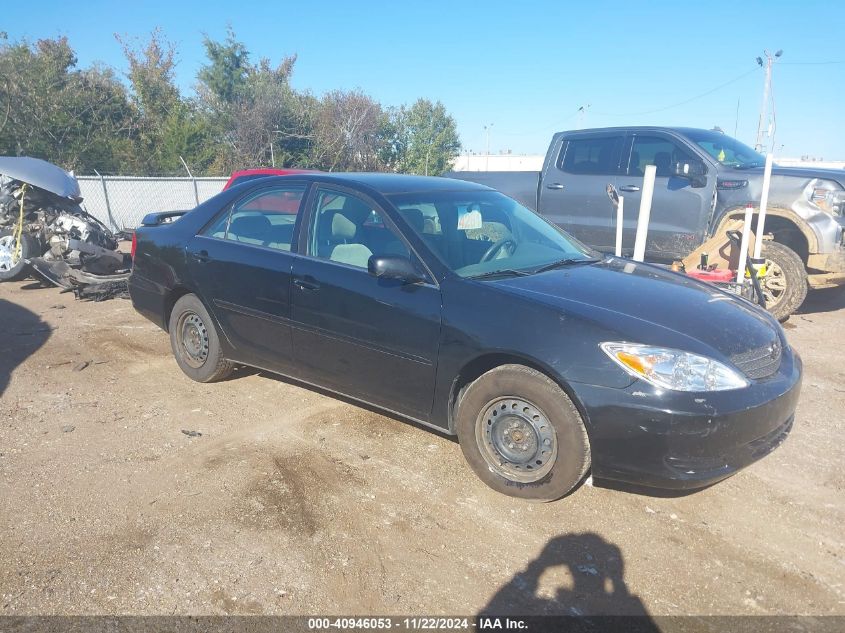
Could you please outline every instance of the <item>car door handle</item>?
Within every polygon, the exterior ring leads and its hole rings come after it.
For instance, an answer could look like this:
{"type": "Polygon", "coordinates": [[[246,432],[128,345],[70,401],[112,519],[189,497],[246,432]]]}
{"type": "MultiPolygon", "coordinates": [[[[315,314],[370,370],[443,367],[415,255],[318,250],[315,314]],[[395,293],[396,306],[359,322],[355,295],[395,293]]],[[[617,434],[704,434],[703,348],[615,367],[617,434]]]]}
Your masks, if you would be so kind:
{"type": "Polygon", "coordinates": [[[564,189],[564,185],[560,183],[551,183],[546,185],[547,189],[558,190],[562,190],[564,189]]]}
{"type": "Polygon", "coordinates": [[[319,284],[301,279],[294,279],[293,284],[302,290],[307,290],[311,291],[319,289],[319,284]]]}
{"type": "Polygon", "coordinates": [[[211,260],[209,254],[206,250],[201,250],[198,252],[191,252],[190,254],[192,258],[201,263],[205,263],[211,260]]]}
{"type": "Polygon", "coordinates": [[[621,191],[628,192],[638,192],[640,191],[640,187],[635,185],[625,185],[619,187],[620,192],[621,191]]]}

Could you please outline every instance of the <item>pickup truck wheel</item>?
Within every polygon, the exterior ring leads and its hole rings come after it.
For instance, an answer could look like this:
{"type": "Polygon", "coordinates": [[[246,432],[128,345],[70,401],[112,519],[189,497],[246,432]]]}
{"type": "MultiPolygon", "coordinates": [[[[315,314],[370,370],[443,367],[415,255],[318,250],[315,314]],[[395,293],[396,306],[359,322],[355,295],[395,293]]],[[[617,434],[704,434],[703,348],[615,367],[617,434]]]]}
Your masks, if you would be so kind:
{"type": "Polygon", "coordinates": [[[29,274],[29,268],[24,260],[30,258],[37,257],[41,254],[38,241],[27,233],[21,233],[20,255],[16,256],[16,249],[15,230],[11,228],[0,230],[0,282],[7,281],[16,281],[26,278],[29,274]]]}
{"type": "Polygon", "coordinates": [[[766,274],[761,280],[761,286],[766,302],[766,308],[772,315],[780,321],[784,321],[796,310],[801,306],[805,299],[808,291],[808,282],[806,270],[802,260],[793,250],[782,244],[768,240],[763,242],[761,254],[765,261],[766,269],[766,274]]]}
{"type": "Polygon", "coordinates": [[[192,293],[180,298],[174,305],[169,322],[169,330],[173,354],[179,366],[186,375],[198,382],[215,382],[225,378],[232,372],[234,365],[222,357],[222,349],[213,321],[200,300],[192,293]]]}
{"type": "Polygon", "coordinates": [[[533,501],[553,501],[566,495],[582,480],[590,465],[590,447],[585,427],[578,411],[564,391],[544,374],[525,366],[512,364],[498,367],[482,375],[467,388],[457,407],[456,428],[461,448],[472,469],[483,482],[495,490],[507,495],[533,501]]]}

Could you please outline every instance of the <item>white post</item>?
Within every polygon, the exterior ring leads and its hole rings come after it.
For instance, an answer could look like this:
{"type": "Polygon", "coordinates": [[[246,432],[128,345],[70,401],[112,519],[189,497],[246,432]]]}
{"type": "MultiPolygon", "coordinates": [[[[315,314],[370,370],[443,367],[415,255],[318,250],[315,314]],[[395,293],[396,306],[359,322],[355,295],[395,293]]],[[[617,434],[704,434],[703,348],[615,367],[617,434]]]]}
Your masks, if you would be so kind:
{"type": "Polygon", "coordinates": [[[747,204],[745,211],[745,218],[743,227],[739,258],[737,274],[737,283],[742,284],[744,280],[750,235],[751,226],[753,215],[753,208],[751,204],[747,204]]]}
{"type": "Polygon", "coordinates": [[[645,170],[636,234],[633,258],[636,261],[642,262],[644,259],[647,235],[656,174],[656,165],[646,165],[645,170]]]}
{"type": "Polygon", "coordinates": [[[756,259],[761,257],[761,251],[763,234],[765,223],[770,185],[773,160],[773,155],[770,151],[766,157],[765,167],[757,226],[755,235],[754,258],[756,259]]]}
{"type": "Polygon", "coordinates": [[[624,199],[624,196],[619,196],[618,200],[616,220],[616,231],[615,254],[618,258],[622,256],[623,217],[624,199]]]}

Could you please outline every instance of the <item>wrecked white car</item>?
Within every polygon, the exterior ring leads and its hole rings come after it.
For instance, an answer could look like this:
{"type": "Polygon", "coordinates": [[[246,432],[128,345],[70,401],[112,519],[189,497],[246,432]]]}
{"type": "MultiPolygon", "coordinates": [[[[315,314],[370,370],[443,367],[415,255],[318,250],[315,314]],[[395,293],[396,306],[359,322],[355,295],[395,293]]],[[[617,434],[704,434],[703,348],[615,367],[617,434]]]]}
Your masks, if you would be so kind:
{"type": "Polygon", "coordinates": [[[82,199],[79,185],[74,177],[57,166],[39,159],[27,157],[0,157],[0,282],[23,279],[34,272],[51,283],[75,292],[79,297],[102,298],[123,293],[131,264],[130,256],[118,250],[118,239],[107,226],[86,212],[80,205],[82,199]]]}

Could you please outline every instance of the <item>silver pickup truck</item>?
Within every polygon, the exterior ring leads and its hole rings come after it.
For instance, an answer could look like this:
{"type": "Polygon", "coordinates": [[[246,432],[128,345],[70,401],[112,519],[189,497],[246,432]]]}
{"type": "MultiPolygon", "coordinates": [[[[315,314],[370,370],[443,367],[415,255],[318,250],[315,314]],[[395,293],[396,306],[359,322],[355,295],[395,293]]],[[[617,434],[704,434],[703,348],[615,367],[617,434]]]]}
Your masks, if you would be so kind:
{"type": "MultiPolygon", "coordinates": [[[[452,172],[446,176],[486,184],[533,208],[597,250],[612,252],[615,246],[616,212],[605,191],[612,183],[625,198],[623,249],[629,255],[633,249],[644,166],[655,165],[657,171],[646,250],[647,259],[664,263],[683,258],[712,236],[723,233],[725,224],[731,219],[743,217],[747,202],[758,208],[762,188],[764,157],[740,142],[720,132],[690,128],[628,127],[571,131],[554,134],[541,172],[452,172]]],[[[787,315],[801,306],[808,289],[845,285],[845,170],[773,167],[765,231],[768,237],[763,248],[768,270],[763,287],[769,310],[787,315]]]]}

